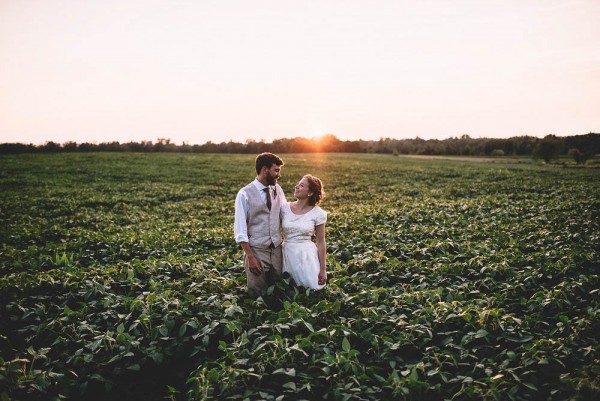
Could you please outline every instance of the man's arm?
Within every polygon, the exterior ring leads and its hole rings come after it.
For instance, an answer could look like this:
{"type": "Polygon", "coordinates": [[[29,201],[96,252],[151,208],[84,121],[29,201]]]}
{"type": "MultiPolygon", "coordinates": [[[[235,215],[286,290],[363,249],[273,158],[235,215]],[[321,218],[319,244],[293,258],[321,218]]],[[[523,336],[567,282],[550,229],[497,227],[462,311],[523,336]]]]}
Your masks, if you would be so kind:
{"type": "Polygon", "coordinates": [[[248,199],[246,194],[244,190],[240,190],[237,195],[235,201],[234,229],[234,233],[235,241],[239,243],[242,242],[248,242],[247,228],[248,212],[248,199]]]}
{"type": "Polygon", "coordinates": [[[257,275],[261,273],[262,269],[258,260],[253,253],[249,245],[247,231],[248,201],[246,193],[241,189],[236,196],[235,204],[234,227],[234,235],[236,242],[238,242],[244,251],[248,261],[249,270],[253,273],[257,275]]]}

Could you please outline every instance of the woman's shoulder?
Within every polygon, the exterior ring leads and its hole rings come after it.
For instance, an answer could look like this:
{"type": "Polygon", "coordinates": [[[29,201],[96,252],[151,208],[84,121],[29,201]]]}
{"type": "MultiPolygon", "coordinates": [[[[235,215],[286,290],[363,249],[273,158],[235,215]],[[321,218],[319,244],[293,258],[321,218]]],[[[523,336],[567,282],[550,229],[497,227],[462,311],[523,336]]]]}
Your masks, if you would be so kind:
{"type": "Polygon", "coordinates": [[[327,220],[327,212],[320,207],[321,206],[316,205],[313,210],[315,221],[318,224],[322,224],[326,222],[327,220]]]}
{"type": "Polygon", "coordinates": [[[328,213],[328,212],[322,209],[319,205],[315,205],[314,208],[317,213],[327,215],[328,213]]]}

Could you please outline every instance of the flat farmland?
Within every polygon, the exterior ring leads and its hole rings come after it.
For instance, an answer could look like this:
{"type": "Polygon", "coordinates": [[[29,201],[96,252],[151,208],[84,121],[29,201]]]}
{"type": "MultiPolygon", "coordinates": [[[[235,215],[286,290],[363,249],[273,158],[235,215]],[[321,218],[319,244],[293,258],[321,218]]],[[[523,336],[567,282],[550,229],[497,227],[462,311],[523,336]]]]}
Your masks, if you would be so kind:
{"type": "Polygon", "coordinates": [[[98,153],[0,155],[0,400],[381,400],[591,400],[600,398],[600,169],[570,165],[545,165],[525,159],[446,159],[364,154],[285,154],[281,184],[290,201],[295,183],[307,172],[323,179],[327,194],[322,206],[327,212],[328,285],[323,291],[290,293],[291,284],[284,280],[256,301],[246,296],[241,250],[233,239],[234,198],[239,189],[254,178],[254,155],[98,153]]]}

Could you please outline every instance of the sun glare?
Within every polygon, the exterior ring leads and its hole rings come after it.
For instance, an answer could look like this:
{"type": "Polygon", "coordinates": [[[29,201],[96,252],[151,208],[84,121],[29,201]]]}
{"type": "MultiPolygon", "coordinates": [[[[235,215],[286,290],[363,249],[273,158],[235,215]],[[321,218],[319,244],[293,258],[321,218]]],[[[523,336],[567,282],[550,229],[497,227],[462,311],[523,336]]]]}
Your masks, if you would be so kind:
{"type": "Polygon", "coordinates": [[[325,136],[325,131],[320,129],[316,129],[318,130],[313,130],[313,132],[310,138],[314,140],[315,142],[319,142],[323,140],[325,136]]]}

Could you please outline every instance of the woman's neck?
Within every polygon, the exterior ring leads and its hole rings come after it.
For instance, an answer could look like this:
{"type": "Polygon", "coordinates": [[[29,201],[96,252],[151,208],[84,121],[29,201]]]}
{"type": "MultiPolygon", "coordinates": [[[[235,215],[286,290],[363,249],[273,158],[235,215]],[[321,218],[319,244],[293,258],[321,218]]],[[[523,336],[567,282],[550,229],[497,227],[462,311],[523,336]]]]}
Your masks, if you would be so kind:
{"type": "Polygon", "coordinates": [[[308,198],[304,199],[296,199],[296,206],[298,206],[300,208],[304,208],[310,206],[308,203],[308,198]]]}
{"type": "Polygon", "coordinates": [[[312,208],[308,201],[308,198],[304,199],[297,199],[295,203],[296,209],[300,211],[303,210],[310,208],[312,208]]]}

